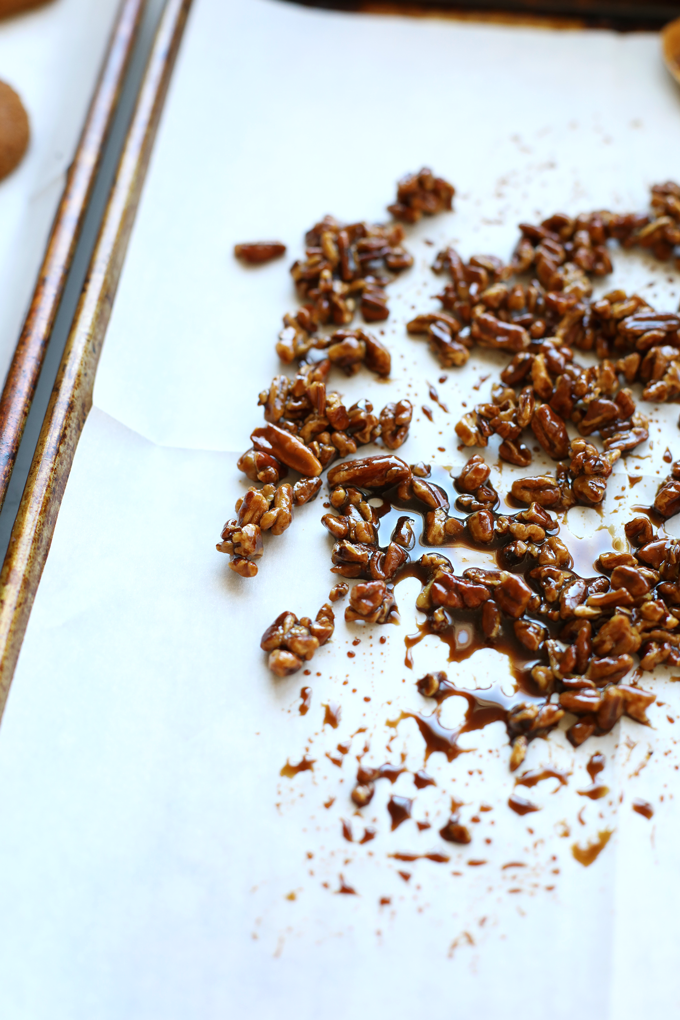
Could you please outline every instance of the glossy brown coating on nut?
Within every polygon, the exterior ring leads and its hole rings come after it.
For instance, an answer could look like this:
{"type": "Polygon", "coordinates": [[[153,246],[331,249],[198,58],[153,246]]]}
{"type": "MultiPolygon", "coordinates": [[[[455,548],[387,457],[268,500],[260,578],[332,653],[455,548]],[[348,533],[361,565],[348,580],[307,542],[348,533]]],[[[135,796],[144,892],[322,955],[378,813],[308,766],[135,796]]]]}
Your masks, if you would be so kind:
{"type": "Polygon", "coordinates": [[[234,256],[249,264],[258,265],[267,262],[284,255],[286,251],[286,247],[282,242],[274,241],[260,241],[254,242],[241,243],[234,246],[234,256]]]}
{"type": "Polygon", "coordinates": [[[416,223],[424,215],[432,215],[452,209],[452,200],[455,194],[455,188],[443,178],[435,176],[429,168],[422,168],[419,172],[407,174],[398,181],[396,202],[388,207],[388,211],[397,219],[409,223],[416,223]]]}
{"type": "Polygon", "coordinates": [[[327,602],[320,608],[314,621],[307,618],[298,619],[295,614],[287,611],[282,612],[262,635],[260,646],[262,650],[269,653],[268,664],[271,671],[281,677],[290,675],[302,668],[303,663],[311,659],[320,646],[326,643],[334,633],[334,612],[327,602]]]}

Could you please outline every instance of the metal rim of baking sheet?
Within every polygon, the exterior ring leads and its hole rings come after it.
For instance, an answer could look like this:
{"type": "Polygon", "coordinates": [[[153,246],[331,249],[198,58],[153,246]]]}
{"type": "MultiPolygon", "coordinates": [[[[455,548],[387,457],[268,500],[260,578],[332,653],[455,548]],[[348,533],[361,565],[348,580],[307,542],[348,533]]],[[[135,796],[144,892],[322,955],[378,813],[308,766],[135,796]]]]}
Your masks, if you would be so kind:
{"type": "Polygon", "coordinates": [[[48,554],[60,505],[81,433],[90,410],[96,370],[135,217],[160,116],[192,0],[167,0],[155,37],[102,222],[30,470],[0,576],[0,715],[4,708],[36,592],[48,554]]]}
{"type": "Polygon", "coordinates": [[[73,161],[69,168],[27,315],[12,358],[0,400],[0,509],[4,502],[26,423],[32,404],[49,341],[78,242],[118,103],[147,0],[122,0],[73,161]]]}
{"type": "Polygon", "coordinates": [[[326,0],[285,0],[303,6],[375,14],[450,17],[455,19],[487,21],[514,24],[534,24],[542,27],[587,28],[607,28],[619,31],[657,30],[666,23],[680,15],[680,3],[676,0],[419,0],[326,0]]]}

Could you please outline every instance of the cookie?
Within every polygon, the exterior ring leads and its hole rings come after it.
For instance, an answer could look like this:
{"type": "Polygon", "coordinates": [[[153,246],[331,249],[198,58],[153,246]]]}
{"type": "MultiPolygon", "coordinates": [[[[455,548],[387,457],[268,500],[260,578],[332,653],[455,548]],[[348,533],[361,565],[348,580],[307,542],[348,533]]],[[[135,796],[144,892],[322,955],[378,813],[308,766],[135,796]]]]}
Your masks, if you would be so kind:
{"type": "Polygon", "coordinates": [[[30,135],[29,119],[21,100],[15,91],[7,84],[0,80],[0,179],[4,178],[14,170],[22,160],[28,146],[30,135]]]}
{"type": "Polygon", "coordinates": [[[10,16],[45,4],[48,0],[0,0],[0,18],[10,16]]]}

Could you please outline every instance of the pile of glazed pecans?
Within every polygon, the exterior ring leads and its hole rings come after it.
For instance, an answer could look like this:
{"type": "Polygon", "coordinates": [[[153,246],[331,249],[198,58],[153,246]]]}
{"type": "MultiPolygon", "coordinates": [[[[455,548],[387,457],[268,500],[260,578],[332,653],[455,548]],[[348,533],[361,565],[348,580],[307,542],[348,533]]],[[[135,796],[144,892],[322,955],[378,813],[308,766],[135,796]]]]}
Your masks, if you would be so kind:
{"type": "MultiPolygon", "coordinates": [[[[601,552],[595,576],[580,577],[555,515],[575,505],[601,506],[614,463],[648,439],[648,421],[637,409],[632,387],[641,383],[643,400],[658,402],[680,400],[680,314],[657,312],[639,296],[615,289],[594,301],[592,279],[611,273],[613,247],[647,249],[655,258],[680,264],[680,185],[669,183],[652,187],[650,213],[618,215],[604,210],[572,217],[558,212],[538,225],[520,224],[521,235],[510,262],[482,254],[465,261],[452,247],[437,253],[432,270],[443,278],[439,311],[418,314],[405,325],[409,334],[425,336],[439,363],[447,368],[465,365],[476,345],[509,355],[488,401],[463,414],[454,431],[463,447],[484,448],[493,434],[500,436],[499,457],[527,469],[533,457],[525,440],[530,434],[556,463],[554,474],[525,475],[513,482],[511,496],[523,509],[503,515],[484,457],[476,453],[446,485],[424,463],[410,465],[394,453],[407,439],[414,408],[402,397],[376,412],[368,399],[349,405],[326,384],[334,367],[351,376],[363,367],[385,379],[391,371],[390,351],[372,333],[352,325],[358,311],[366,324],[388,318],[387,288],[396,275],[412,266],[402,225],[344,224],[326,216],[307,233],[305,257],[291,267],[301,307],[286,316],[276,349],[283,362],[295,365],[295,375],[277,375],[258,398],[265,416],[237,465],[254,484],[236,505],[237,517],[226,522],[218,549],[230,555],[230,568],[244,577],[255,576],[263,549],[262,532],[283,533],[292,521],[293,509],[317,497],[327,468],[331,510],[321,520],[333,539],[331,571],[356,583],[338,583],[329,595],[333,602],[350,594],[344,619],[382,625],[397,616],[394,587],[407,572],[423,585],[415,605],[425,615],[427,632],[446,636],[462,618],[471,624],[478,645],[505,649],[518,666],[520,698],[505,713],[513,771],[523,762],[529,742],[566,720],[572,745],[610,731],[623,714],[647,724],[646,708],[656,699],[629,674],[680,663],[680,542],[667,534],[662,523],[680,510],[680,462],[673,464],[648,515],[635,517],[625,526],[630,552],[601,552]],[[458,545],[493,551],[497,568],[470,567],[459,576],[440,548],[458,545]],[[379,535],[385,506],[400,513],[387,535],[379,535]],[[378,443],[386,451],[357,459],[358,447],[378,443]],[[598,361],[585,367],[575,358],[578,351],[590,352],[598,361]],[[429,548],[415,560],[412,555],[418,543],[429,548]],[[289,470],[300,477],[287,483],[289,470]]],[[[327,603],[313,621],[284,611],[261,638],[272,670],[282,677],[298,670],[333,633],[333,611],[327,603]]],[[[390,214],[405,224],[451,209],[454,188],[426,168],[401,180],[390,214]]],[[[246,245],[254,262],[282,254],[280,242],[246,245]]],[[[362,777],[357,805],[373,780],[362,777]]],[[[420,693],[433,697],[424,677],[420,693]]]]}

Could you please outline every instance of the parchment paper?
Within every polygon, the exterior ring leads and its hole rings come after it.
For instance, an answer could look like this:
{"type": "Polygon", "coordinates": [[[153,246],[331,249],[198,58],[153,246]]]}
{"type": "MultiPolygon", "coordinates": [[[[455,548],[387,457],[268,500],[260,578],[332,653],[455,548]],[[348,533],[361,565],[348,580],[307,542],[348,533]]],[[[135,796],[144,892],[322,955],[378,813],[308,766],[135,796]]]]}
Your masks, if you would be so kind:
{"type": "Polygon", "coordinates": [[[24,160],[13,174],[0,183],[0,305],[2,312],[0,323],[0,379],[6,374],[30,300],[55,212],[62,194],[66,172],[74,154],[119,4],[118,0],[57,0],[46,7],[8,19],[0,20],[0,79],[8,82],[19,94],[28,112],[31,125],[31,142],[24,160]]]}
{"type": "MultiPolygon", "coordinates": [[[[447,669],[460,685],[486,687],[508,673],[506,660],[492,650],[448,666],[440,642],[428,638],[414,649],[414,670],[405,667],[403,636],[416,630],[415,582],[398,585],[401,625],[362,630],[339,619],[335,637],[314,658],[308,675],[277,682],[265,668],[258,638],[278,612],[315,613],[334,581],[320,500],[302,509],[286,535],[268,542],[258,578],[243,583],[213,546],[243,484],[234,465],[260,415],[255,395],[280,368],[272,347],[281,316],[295,305],[287,266],[301,252],[302,232],[320,216],[380,219],[399,175],[426,162],[457,184],[456,211],[409,232],[417,265],[390,289],[391,316],[383,334],[394,355],[388,385],[363,374],[334,382],[349,398],[368,396],[377,406],[407,393],[418,410],[403,456],[453,466],[464,462],[452,431],[463,403],[485,398],[500,360],[476,351],[464,370],[445,373],[402,325],[413,309],[433,307],[438,282],[428,267],[439,244],[509,256],[519,221],[566,210],[646,208],[648,185],[678,173],[680,101],[660,64],[655,36],[523,29],[446,21],[320,13],[276,3],[197,0],[175,73],[98,374],[94,404],[77,453],[2,726],[0,749],[0,995],[6,1016],[59,1019],[271,1018],[460,1016],[619,1020],[673,1016],[680,1004],[676,959],[678,910],[677,687],[667,671],[646,682],[659,694],[649,729],[625,719],[613,734],[573,751],[561,731],[531,745],[526,767],[557,766],[571,773],[566,787],[551,779],[523,793],[541,809],[520,818],[506,806],[513,788],[504,729],[500,722],[460,739],[468,752],[450,764],[437,753],[426,764],[437,785],[416,792],[412,773],[423,767],[424,745],[412,719],[391,727],[402,709],[423,709],[413,682],[429,669],[447,669]],[[362,817],[352,813],[349,795],[365,743],[364,764],[402,763],[407,770],[392,787],[384,779],[362,817]],[[278,237],[290,245],[285,261],[245,270],[230,258],[233,242],[278,237]],[[454,796],[474,836],[469,847],[446,844],[438,837],[454,796]],[[606,755],[604,800],[586,799],[586,762],[596,748],[606,755]],[[413,798],[413,818],[391,833],[385,803],[391,793],[413,798]],[[585,869],[571,853],[607,830],[614,834],[593,865],[585,869]],[[450,409],[424,418],[429,380],[450,409]],[[307,754],[315,767],[288,780],[279,771],[307,754]],[[391,856],[433,850],[449,855],[446,864],[391,856]],[[324,703],[343,706],[339,728],[324,725],[324,703]],[[637,797],[653,803],[651,821],[630,809],[637,797]],[[336,766],[329,757],[353,733],[351,750],[336,766]],[[301,686],[313,688],[309,713],[299,714],[301,686]],[[349,822],[356,842],[342,838],[341,818],[349,822]],[[368,824],[378,831],[372,842],[358,843],[368,824]]],[[[649,502],[666,467],[662,453],[678,454],[677,408],[640,406],[653,417],[650,441],[611,477],[605,514],[571,510],[567,524],[574,536],[619,539],[631,504],[649,502]]],[[[609,286],[637,287],[664,311],[678,307],[678,277],[671,270],[619,252],[609,286]]],[[[451,698],[442,716],[449,726],[462,714],[462,698],[451,698]]],[[[505,493],[514,475],[507,466],[492,480],[505,493]]]]}

